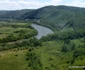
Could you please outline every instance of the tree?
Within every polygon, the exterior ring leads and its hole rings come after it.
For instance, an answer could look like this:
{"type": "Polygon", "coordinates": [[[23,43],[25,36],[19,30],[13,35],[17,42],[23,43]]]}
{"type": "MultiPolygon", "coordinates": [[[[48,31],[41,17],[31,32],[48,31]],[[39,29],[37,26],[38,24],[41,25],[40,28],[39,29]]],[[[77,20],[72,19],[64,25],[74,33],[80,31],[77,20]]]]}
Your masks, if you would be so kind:
{"type": "Polygon", "coordinates": [[[33,51],[29,51],[27,54],[27,58],[26,59],[28,62],[28,67],[32,70],[42,70],[42,64],[39,56],[33,51]]]}
{"type": "Polygon", "coordinates": [[[41,46],[41,44],[42,46],[41,41],[38,40],[38,39],[34,37],[35,38],[32,38],[28,41],[30,46],[33,47],[41,46]]]}
{"type": "Polygon", "coordinates": [[[70,42],[69,38],[68,40],[67,38],[64,42],[65,44],[69,44],[70,42]]]}
{"type": "Polygon", "coordinates": [[[71,50],[75,50],[76,45],[74,44],[76,43],[72,43],[70,46],[71,50]]]}
{"type": "Polygon", "coordinates": [[[68,50],[67,45],[63,45],[61,49],[62,52],[67,52],[68,50]]]}

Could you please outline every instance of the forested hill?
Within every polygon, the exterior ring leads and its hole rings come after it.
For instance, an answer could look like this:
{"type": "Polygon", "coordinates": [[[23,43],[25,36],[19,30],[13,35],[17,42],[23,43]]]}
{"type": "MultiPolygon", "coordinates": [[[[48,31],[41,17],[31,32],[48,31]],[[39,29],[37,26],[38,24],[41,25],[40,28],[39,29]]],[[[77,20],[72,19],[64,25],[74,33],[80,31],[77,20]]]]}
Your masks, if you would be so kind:
{"type": "Polygon", "coordinates": [[[34,22],[40,21],[37,23],[48,27],[55,30],[67,29],[68,28],[74,29],[85,28],[85,8],[73,7],[69,6],[65,6],[61,5],[63,6],[47,6],[34,10],[28,10],[14,11],[4,12],[6,13],[2,12],[0,15],[0,19],[4,19],[2,18],[6,19],[4,18],[11,19],[15,19],[19,20],[17,19],[26,20],[30,20],[28,19],[32,20],[36,20],[35,19],[37,20],[34,22]]]}
{"type": "Polygon", "coordinates": [[[13,19],[18,20],[22,17],[20,16],[25,14],[25,13],[33,11],[33,9],[25,9],[21,10],[15,10],[9,11],[11,10],[6,10],[0,11],[0,20],[8,20],[13,19]]]}
{"type": "Polygon", "coordinates": [[[47,6],[42,8],[41,8],[34,11],[30,13],[26,13],[23,18],[26,19],[36,19],[40,20],[41,23],[40,24],[47,26],[54,29],[65,29],[69,28],[69,27],[74,29],[78,28],[78,29],[82,27],[83,29],[85,26],[85,8],[72,7],[68,6],[47,6]]]}

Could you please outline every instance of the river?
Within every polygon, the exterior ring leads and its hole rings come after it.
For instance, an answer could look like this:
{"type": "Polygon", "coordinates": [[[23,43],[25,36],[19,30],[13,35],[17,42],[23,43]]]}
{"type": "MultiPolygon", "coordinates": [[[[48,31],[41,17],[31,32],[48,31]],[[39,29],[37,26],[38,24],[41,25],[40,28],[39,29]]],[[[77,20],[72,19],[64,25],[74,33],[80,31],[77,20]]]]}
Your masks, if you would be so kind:
{"type": "Polygon", "coordinates": [[[35,37],[39,39],[43,36],[46,36],[48,34],[52,34],[54,32],[52,30],[46,27],[35,24],[30,25],[38,31],[38,35],[35,37]]]}

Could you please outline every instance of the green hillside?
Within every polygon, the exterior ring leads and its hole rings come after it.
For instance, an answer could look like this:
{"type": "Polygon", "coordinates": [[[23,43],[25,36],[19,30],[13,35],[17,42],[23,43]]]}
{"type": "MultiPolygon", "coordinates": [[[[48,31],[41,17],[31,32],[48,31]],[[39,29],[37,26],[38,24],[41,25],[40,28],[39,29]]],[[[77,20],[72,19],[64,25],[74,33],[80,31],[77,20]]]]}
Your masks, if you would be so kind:
{"type": "Polygon", "coordinates": [[[67,28],[71,28],[75,29],[80,28],[85,28],[85,23],[84,25],[85,21],[84,22],[85,18],[85,9],[83,8],[74,7],[66,6],[48,6],[41,8],[29,13],[26,13],[23,18],[26,19],[33,19],[31,20],[36,19],[36,21],[35,22],[42,25],[50,27],[52,29],[58,30],[67,28]],[[40,22],[37,22],[38,21],[40,22]]]}
{"type": "Polygon", "coordinates": [[[84,25],[85,21],[84,22],[85,18],[85,8],[73,7],[69,6],[65,6],[61,5],[62,6],[48,6],[44,7],[34,10],[27,9],[29,10],[25,9],[27,10],[23,10],[9,11],[0,11],[0,20],[31,20],[38,24],[40,24],[48,27],[56,31],[56,30],[60,30],[69,28],[74,29],[85,28],[85,23],[84,25]]]}
{"type": "Polygon", "coordinates": [[[2,11],[0,11],[0,20],[5,20],[3,21],[8,20],[18,20],[22,17],[20,16],[28,12],[29,12],[33,11],[31,10],[33,9],[26,9],[22,10],[18,10],[8,11],[10,10],[6,11],[8,10],[2,11]]]}

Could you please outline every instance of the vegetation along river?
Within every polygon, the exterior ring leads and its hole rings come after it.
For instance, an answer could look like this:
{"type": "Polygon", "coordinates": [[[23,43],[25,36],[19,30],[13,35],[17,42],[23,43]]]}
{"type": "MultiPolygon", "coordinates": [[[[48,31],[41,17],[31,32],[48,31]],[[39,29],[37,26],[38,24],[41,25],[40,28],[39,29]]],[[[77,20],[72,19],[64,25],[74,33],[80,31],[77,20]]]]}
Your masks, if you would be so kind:
{"type": "Polygon", "coordinates": [[[38,31],[38,35],[36,36],[39,40],[42,36],[46,36],[48,34],[52,34],[54,32],[52,30],[46,27],[35,24],[32,24],[32,27],[36,29],[38,31]]]}

